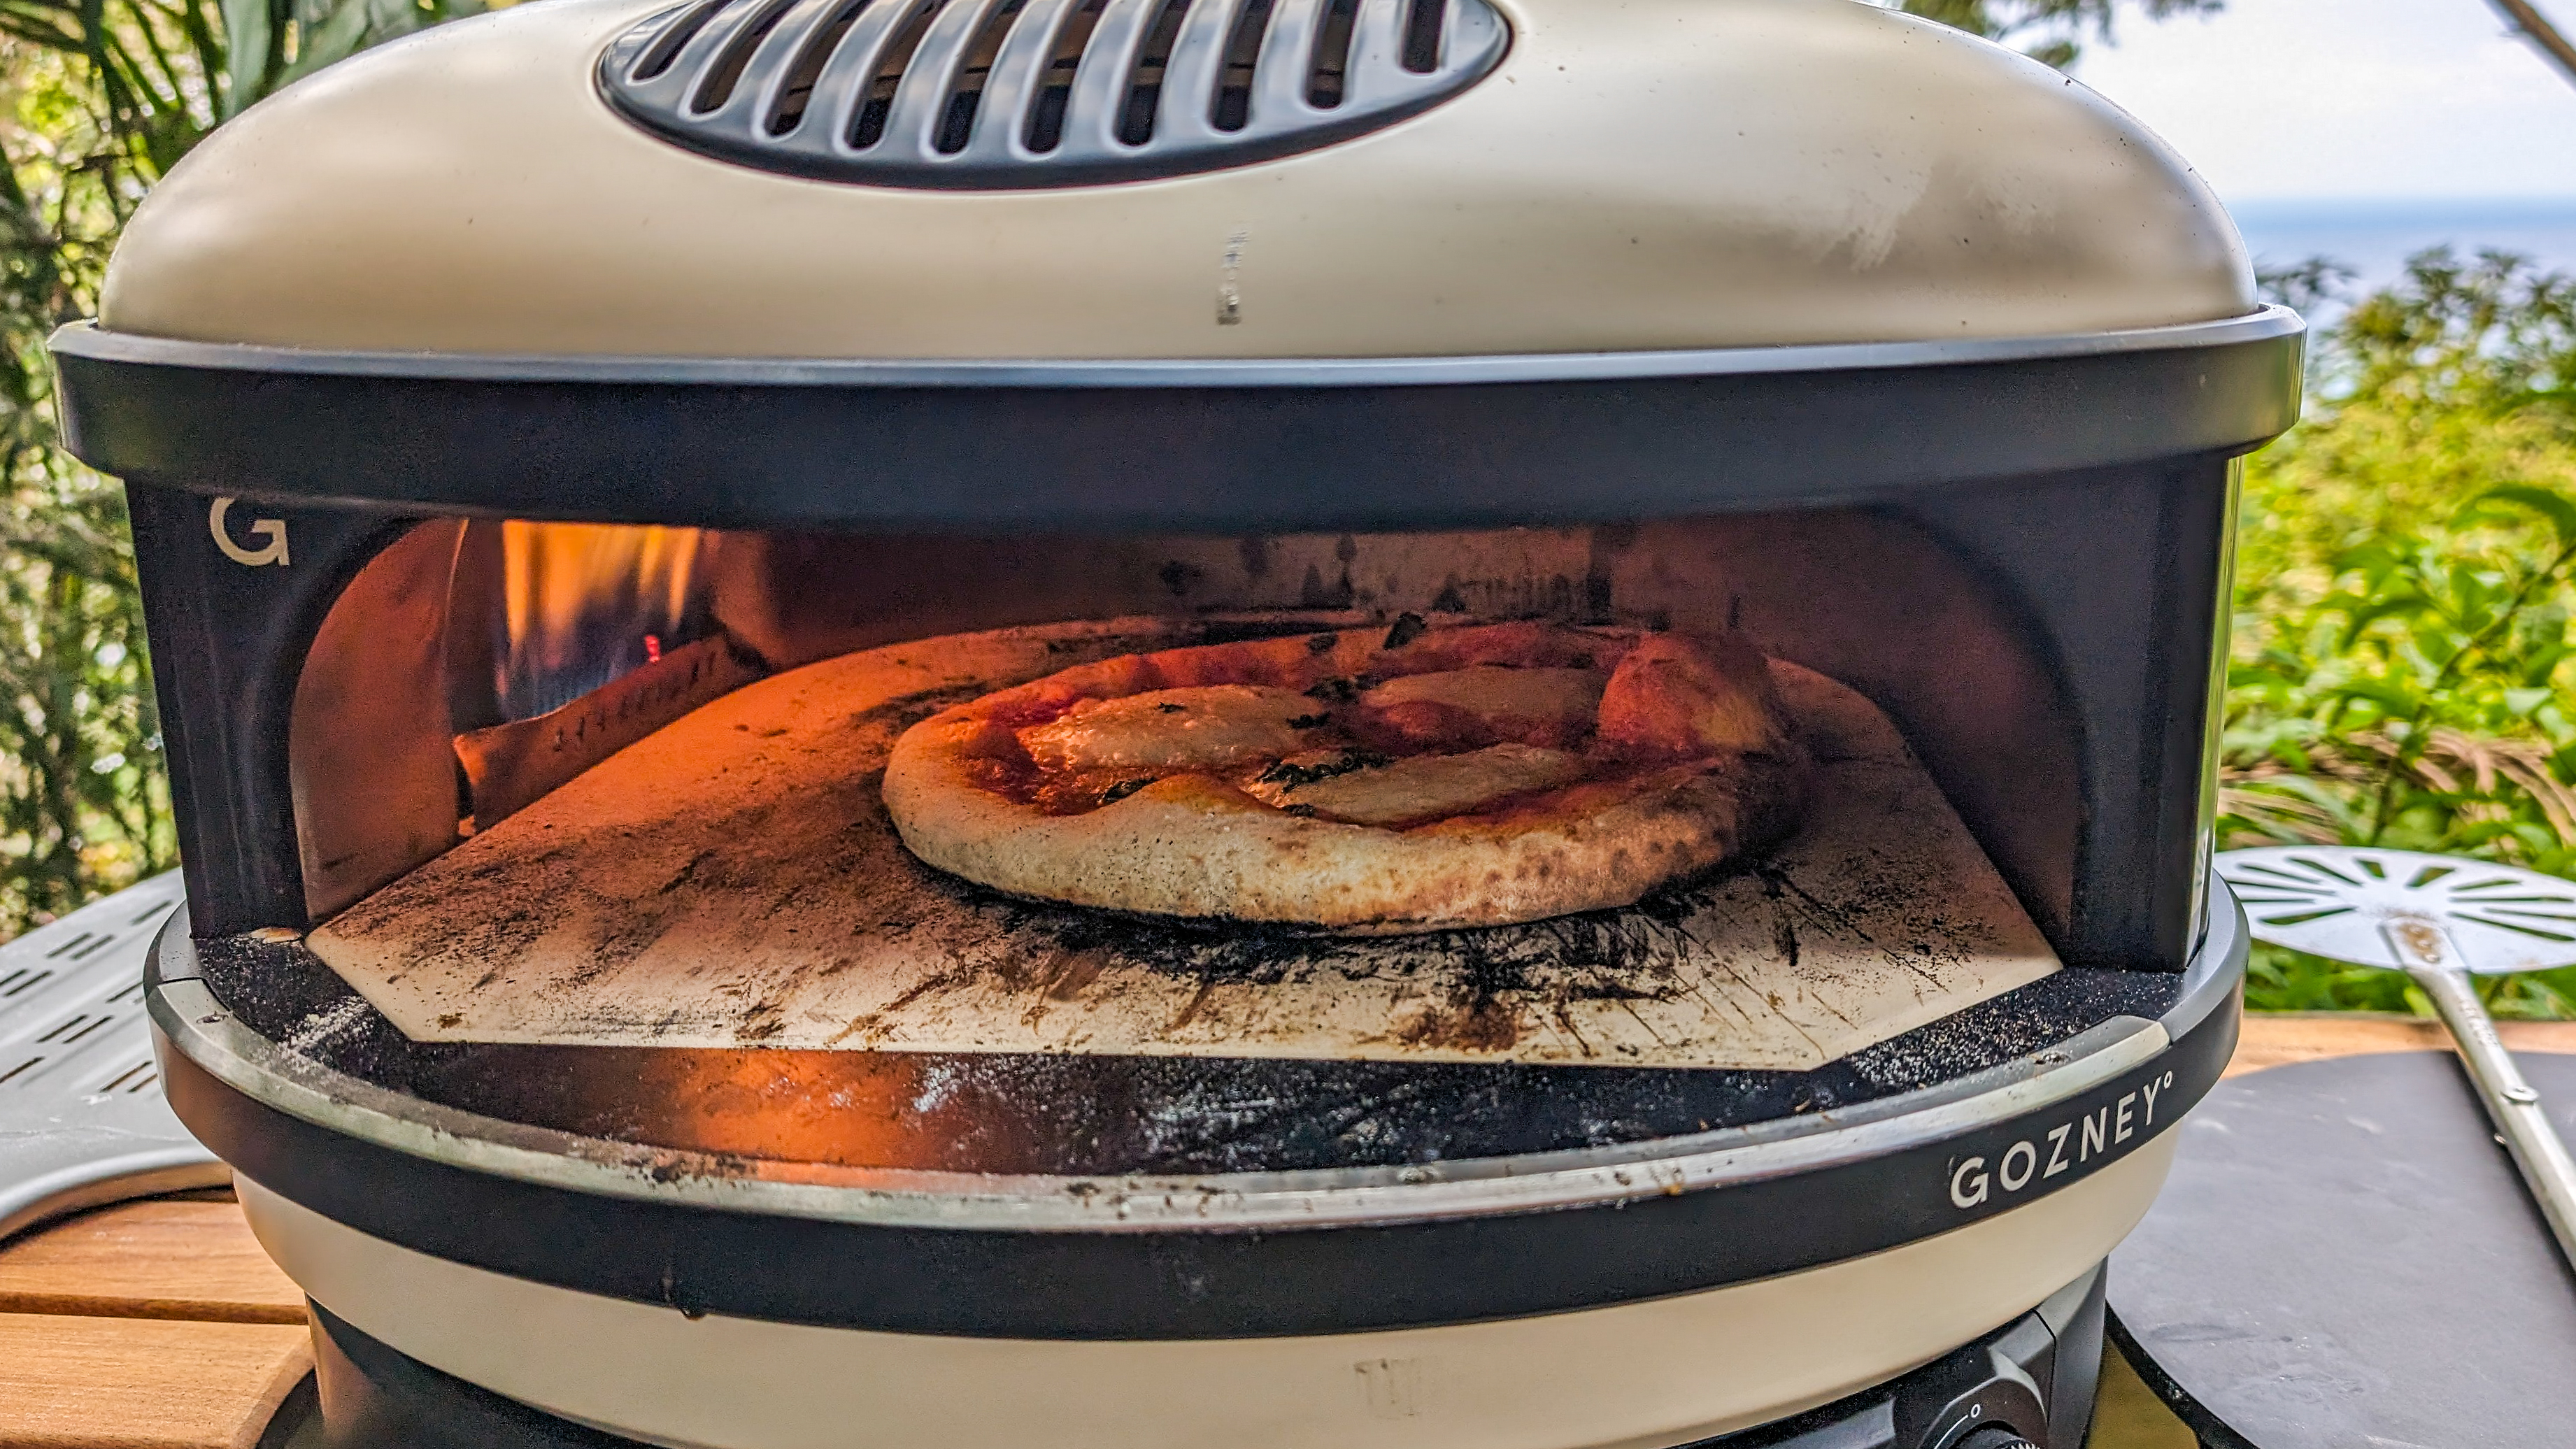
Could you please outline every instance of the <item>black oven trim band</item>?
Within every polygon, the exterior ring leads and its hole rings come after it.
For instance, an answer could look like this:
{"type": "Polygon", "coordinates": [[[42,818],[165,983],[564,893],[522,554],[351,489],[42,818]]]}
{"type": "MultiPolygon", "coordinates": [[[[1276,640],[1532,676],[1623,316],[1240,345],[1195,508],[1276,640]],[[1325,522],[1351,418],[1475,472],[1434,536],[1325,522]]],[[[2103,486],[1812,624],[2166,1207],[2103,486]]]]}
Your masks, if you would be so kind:
{"type": "Polygon", "coordinates": [[[1612,521],[1871,500],[1921,489],[1932,471],[1948,486],[2192,455],[2232,456],[2259,446],[2295,421],[2301,392],[2302,323],[2279,307],[2220,322],[2048,338],[1475,358],[1047,362],[617,359],[324,352],[127,336],[76,323],[53,336],[66,443],[86,462],[129,481],[286,503],[467,515],[711,526],[961,530],[1371,530],[1612,521]]]}
{"type": "Polygon", "coordinates": [[[191,970],[185,924],[165,929],[155,948],[148,999],[168,1095],[186,1125],[228,1162],[273,1191],[359,1231],[439,1257],[566,1288],[705,1313],[897,1332],[1058,1339],[1193,1339],[1331,1333],[1520,1317],[1696,1292],[1863,1256],[2019,1207],[2122,1159],[2162,1134],[2213,1086],[2235,1046],[2247,937],[2240,912],[2216,912],[2182,1000],[2157,1023],[2128,1019],[2006,1067],[1876,1104],[1865,1122],[1800,1120],[1549,1158],[1589,1164],[1550,1172],[1530,1159],[1302,1175],[1303,1191],[1245,1192],[1246,1178],[1209,1177],[1107,1185],[1060,1179],[986,1179],[983,1197],[902,1189],[940,1174],[885,1174],[887,1189],[745,1182],[712,1160],[501,1123],[399,1096],[298,1058],[230,1017],[191,970]],[[1304,1221],[1279,1209],[1300,1200],[1318,1205],[1304,1221]],[[1047,1190],[1013,1198],[996,1189],[1010,1183],[1047,1190]]]}

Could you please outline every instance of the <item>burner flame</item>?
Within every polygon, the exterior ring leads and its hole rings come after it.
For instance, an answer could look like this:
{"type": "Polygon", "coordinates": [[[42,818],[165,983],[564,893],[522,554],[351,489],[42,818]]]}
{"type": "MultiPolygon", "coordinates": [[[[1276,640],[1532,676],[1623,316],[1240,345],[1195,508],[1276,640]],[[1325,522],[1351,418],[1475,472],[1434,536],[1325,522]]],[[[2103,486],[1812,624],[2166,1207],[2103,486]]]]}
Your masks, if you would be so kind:
{"type": "Polygon", "coordinates": [[[523,719],[550,711],[662,657],[667,650],[709,633],[707,586],[717,534],[692,528],[508,521],[500,525],[503,607],[494,657],[495,686],[505,715],[523,719]]]}

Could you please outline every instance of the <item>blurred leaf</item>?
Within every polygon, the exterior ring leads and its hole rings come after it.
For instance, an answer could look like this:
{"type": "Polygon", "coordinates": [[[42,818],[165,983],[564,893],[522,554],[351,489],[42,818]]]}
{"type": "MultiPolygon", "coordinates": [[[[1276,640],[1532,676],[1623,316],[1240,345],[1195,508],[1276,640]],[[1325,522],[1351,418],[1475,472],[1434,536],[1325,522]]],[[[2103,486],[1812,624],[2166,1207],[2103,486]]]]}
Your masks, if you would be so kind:
{"type": "Polygon", "coordinates": [[[227,57],[223,75],[223,118],[230,118],[265,93],[265,80],[277,68],[279,43],[284,37],[284,28],[277,23],[270,0],[224,0],[223,9],[227,42],[227,57]]]}
{"type": "Polygon", "coordinates": [[[2526,484],[2504,484],[2483,491],[2472,500],[2473,507],[2504,503],[2526,508],[2548,520],[2555,532],[2556,541],[2562,550],[2576,544],[2576,501],[2550,489],[2526,484]]]}

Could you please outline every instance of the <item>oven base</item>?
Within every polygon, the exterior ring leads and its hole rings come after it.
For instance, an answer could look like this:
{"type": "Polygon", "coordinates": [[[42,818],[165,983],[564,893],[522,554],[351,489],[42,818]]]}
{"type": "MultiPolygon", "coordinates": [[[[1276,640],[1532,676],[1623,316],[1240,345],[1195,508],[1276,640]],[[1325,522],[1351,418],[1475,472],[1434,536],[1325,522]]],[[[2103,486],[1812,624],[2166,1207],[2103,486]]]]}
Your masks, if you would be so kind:
{"type": "Polygon", "coordinates": [[[2146,1211],[2169,1166],[2171,1133],[2098,1174],[1994,1218],[1867,1257],[1698,1294],[1578,1312],[1408,1330],[1224,1340],[1074,1341],[894,1334],[675,1311],[536,1283],[442,1260],[358,1233],[240,1178],[243,1204],[262,1243],[317,1304],[395,1351],[521,1404],[672,1449],[811,1449],[864,1422],[887,1444],[1005,1445],[1040,1438],[1063,1446],[1312,1445],[1348,1449],[1661,1449],[1761,1427],[1889,1381],[2020,1318],[2090,1272],[2146,1211]]]}
{"type": "MultiPolygon", "coordinates": [[[[1905,1375],[1822,1407],[1693,1446],[1730,1449],[1942,1449],[1980,1423],[2003,1422],[2045,1449],[2079,1449],[2089,1428],[2104,1337],[2105,1268],[2099,1265],[2016,1321],[1905,1375]]],[[[448,1375],[375,1339],[317,1305],[310,1305],[325,1444],[331,1449],[615,1449],[647,1443],[559,1418],[448,1375]]]]}

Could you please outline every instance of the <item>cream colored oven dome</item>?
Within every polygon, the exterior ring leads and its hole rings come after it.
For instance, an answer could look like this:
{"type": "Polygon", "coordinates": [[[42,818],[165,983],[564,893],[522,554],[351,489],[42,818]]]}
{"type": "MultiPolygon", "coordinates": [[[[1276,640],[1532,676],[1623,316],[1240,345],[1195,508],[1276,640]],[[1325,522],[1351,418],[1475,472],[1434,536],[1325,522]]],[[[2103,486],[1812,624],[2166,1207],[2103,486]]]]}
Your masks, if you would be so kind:
{"type": "Polygon", "coordinates": [[[308,78],[221,128],[159,185],[129,226],[108,275],[100,323],[111,333],[322,349],[694,357],[963,358],[1344,357],[1609,351],[2016,337],[2152,327],[2240,316],[2255,306],[2245,250],[2212,193],[2157,137],[2079,84],[2006,48],[1849,0],[1494,0],[1510,29],[1507,53],[1480,80],[1391,125],[1284,157],[1174,177],[1012,190],[927,189],[783,175],[688,150],[623,117],[600,92],[602,54],[669,0],[546,0],[406,38],[308,78]]]}

